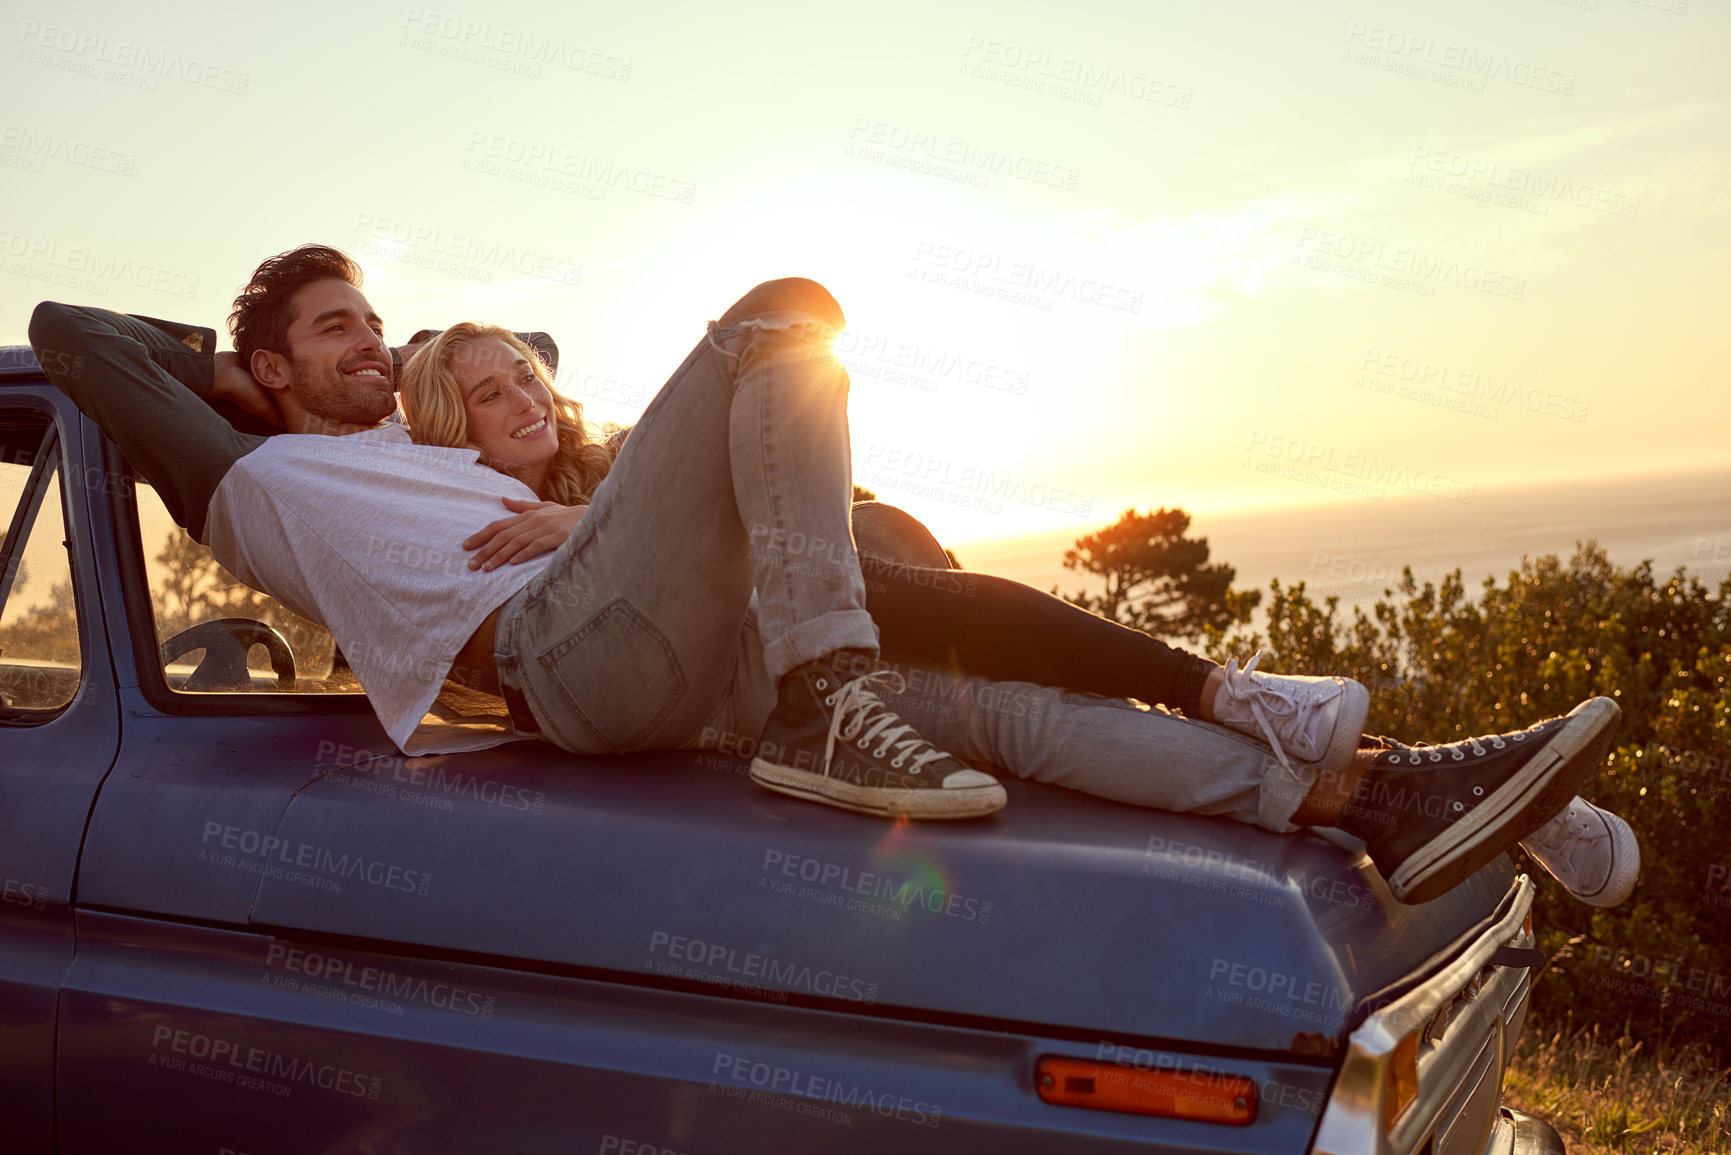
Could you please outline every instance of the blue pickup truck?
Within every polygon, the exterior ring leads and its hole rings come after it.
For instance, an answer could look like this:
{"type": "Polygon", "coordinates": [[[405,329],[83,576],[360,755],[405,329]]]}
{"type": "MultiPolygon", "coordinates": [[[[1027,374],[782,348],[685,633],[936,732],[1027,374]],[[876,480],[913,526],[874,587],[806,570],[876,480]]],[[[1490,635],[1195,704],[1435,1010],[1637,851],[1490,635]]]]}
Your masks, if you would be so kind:
{"type": "Polygon", "coordinates": [[[1416,1153],[1470,1155],[1562,1149],[1549,1125],[1501,1106],[1502,1078],[1526,1014],[1532,962],[1532,883],[1501,858],[1431,903],[1402,906],[1355,844],[1125,806],[1012,779],[1005,813],[973,824],[893,825],[754,789],[744,759],[713,752],[580,758],[528,741],[474,754],[409,758],[394,751],[327,633],[233,581],[180,529],[95,427],[46,382],[28,348],[0,349],[0,463],[6,523],[0,580],[0,1145],[6,1152],[591,1152],[643,1155],[781,1151],[1416,1153]]]}

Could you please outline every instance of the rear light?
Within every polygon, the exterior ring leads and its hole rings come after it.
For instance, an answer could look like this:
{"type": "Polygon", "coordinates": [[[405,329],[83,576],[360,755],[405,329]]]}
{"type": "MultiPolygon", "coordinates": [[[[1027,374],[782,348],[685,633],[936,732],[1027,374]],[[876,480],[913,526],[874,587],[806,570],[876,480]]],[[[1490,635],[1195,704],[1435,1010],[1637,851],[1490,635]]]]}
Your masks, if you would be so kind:
{"type": "Polygon", "coordinates": [[[1384,1119],[1384,1131],[1392,1130],[1401,1116],[1418,1097],[1417,1052],[1421,1031],[1416,1031],[1403,1037],[1392,1052],[1385,1074],[1384,1119]]]}
{"type": "Polygon", "coordinates": [[[1248,1124],[1255,1119],[1258,1097],[1256,1084],[1248,1077],[1210,1072],[1145,1071],[1105,1063],[1051,1057],[1040,1059],[1037,1071],[1038,1092],[1043,1101],[1055,1104],[1236,1125],[1248,1124]]]}

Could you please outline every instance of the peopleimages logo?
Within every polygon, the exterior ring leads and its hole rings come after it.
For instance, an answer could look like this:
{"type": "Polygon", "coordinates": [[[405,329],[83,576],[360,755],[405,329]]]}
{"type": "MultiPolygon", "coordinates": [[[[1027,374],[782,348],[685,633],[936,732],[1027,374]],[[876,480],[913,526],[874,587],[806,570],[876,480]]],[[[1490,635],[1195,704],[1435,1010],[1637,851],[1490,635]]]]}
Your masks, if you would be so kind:
{"type": "Polygon", "coordinates": [[[1435,39],[1431,36],[1351,21],[1347,35],[1348,48],[1345,59],[1483,93],[1486,80],[1494,80],[1564,96],[1573,96],[1577,74],[1539,66],[1498,52],[1435,39]]]}
{"type": "Polygon", "coordinates": [[[1302,871],[1231,854],[1220,850],[1153,835],[1149,836],[1142,874],[1265,905],[1283,905],[1293,889],[1314,899],[1365,910],[1375,910],[1376,902],[1373,892],[1348,878],[1302,871]],[[1232,883],[1252,884],[1240,887],[1232,883]]]}
{"type": "Polygon", "coordinates": [[[835,352],[853,373],[888,379],[895,383],[912,385],[925,391],[934,391],[941,381],[968,384],[1018,396],[1027,395],[1031,374],[1025,370],[1007,367],[917,343],[848,329],[834,341],[835,352]]]}
{"type": "MultiPolygon", "coordinates": [[[[358,879],[373,885],[423,896],[428,893],[432,875],[356,854],[338,853],[327,848],[214,821],[206,821],[201,841],[208,847],[214,840],[216,848],[199,850],[199,859],[220,866],[231,866],[275,877],[286,868],[315,872],[330,879],[358,879]],[[239,858],[233,853],[223,854],[226,849],[249,857],[239,858]]],[[[291,881],[299,881],[289,876],[292,871],[280,875],[291,881]]]]}
{"type": "MultiPolygon", "coordinates": [[[[978,283],[982,291],[999,286],[1005,293],[985,293],[1018,303],[1028,303],[1031,297],[1039,298],[1049,310],[1051,300],[1061,297],[1117,311],[1140,314],[1144,293],[1089,277],[1078,277],[1069,271],[1024,261],[1009,260],[997,253],[930,240],[920,240],[913,258],[916,273],[954,273],[978,283]]],[[[949,283],[938,277],[934,283],[949,283]]]]}
{"type": "MultiPolygon", "coordinates": [[[[1455,369],[1444,360],[1407,355],[1366,346],[1361,358],[1361,376],[1355,384],[1381,392],[1395,392],[1392,387],[1402,383],[1413,386],[1417,395],[1456,394],[1464,405],[1479,401],[1578,422],[1586,422],[1590,403],[1554,390],[1525,387],[1502,376],[1470,369],[1455,369]]],[[[1461,407],[1448,403],[1449,408],[1461,407]]]]}
{"type": "Polygon", "coordinates": [[[110,285],[146,289],[177,297],[192,298],[198,295],[199,279],[184,273],[95,248],[76,245],[64,245],[58,240],[0,229],[0,256],[7,258],[6,272],[18,276],[86,289],[100,295],[106,295],[110,285]]]}
{"type": "Polygon", "coordinates": [[[742,1056],[717,1053],[712,1069],[712,1076],[769,1093],[826,1103],[841,1107],[870,1111],[877,1115],[936,1129],[941,1123],[943,1107],[893,1093],[865,1087],[742,1056]]]}
{"type": "Polygon", "coordinates": [[[970,141],[949,137],[943,133],[857,116],[850,132],[849,155],[859,155],[866,159],[887,159],[898,156],[958,166],[963,172],[978,176],[999,175],[1069,191],[1075,190],[1079,174],[1077,169],[998,147],[983,147],[970,141]]]}
{"type": "Polygon", "coordinates": [[[1301,980],[1298,976],[1216,957],[1210,962],[1209,981],[1222,981],[1226,986],[1237,989],[1233,998],[1220,993],[1213,996],[1224,1002],[1246,1002],[1252,1005],[1265,1005],[1266,1000],[1277,1000],[1283,1004],[1318,1007],[1331,1012],[1347,1010],[1352,1001],[1350,993],[1316,980],[1301,980]],[[1247,992],[1263,995],[1263,1000],[1247,999],[1237,992],[1247,992]]]}
{"type": "MultiPolygon", "coordinates": [[[[132,175],[136,157],[134,153],[72,137],[50,130],[42,130],[26,125],[7,123],[0,126],[0,149],[15,151],[33,161],[58,160],[72,165],[124,176],[132,175]]],[[[40,164],[33,170],[42,171],[40,164]]]]}
{"type": "MultiPolygon", "coordinates": [[[[361,964],[330,954],[272,942],[267,951],[266,966],[311,980],[307,993],[326,994],[313,984],[335,984],[330,993],[356,1005],[371,1005],[401,1014],[401,1005],[382,1002],[386,999],[420,1003],[429,1007],[487,1019],[493,1018],[497,998],[450,984],[361,964]]],[[[274,985],[289,985],[270,975],[274,985]]]]}
{"type": "Polygon", "coordinates": [[[710,978],[718,971],[737,978],[810,992],[817,995],[870,1004],[876,1002],[879,985],[830,970],[783,960],[736,947],[656,930],[651,935],[650,954],[694,964],[705,969],[685,977],[710,978]]]}
{"type": "Polygon", "coordinates": [[[1294,246],[1300,250],[1293,263],[1303,263],[1302,257],[1337,258],[1359,268],[1367,281],[1373,274],[1384,273],[1399,275],[1391,284],[1401,285],[1409,283],[1434,290],[1434,284],[1452,284],[1458,287],[1516,301],[1524,300],[1526,279],[1469,262],[1465,263],[1450,257],[1435,256],[1413,248],[1306,226],[1302,228],[1294,246]]]}
{"type": "MultiPolygon", "coordinates": [[[[790,887],[773,876],[814,884],[818,895],[833,905],[847,904],[852,910],[859,901],[873,899],[895,904],[886,908],[899,918],[902,911],[916,907],[935,913],[984,925],[990,922],[993,904],[914,879],[900,880],[886,874],[854,870],[847,866],[774,849],[766,850],[761,869],[765,876],[759,886],[784,892],[790,887]],[[861,896],[849,901],[848,895],[861,896]]],[[[872,905],[868,900],[860,909],[872,905]]]]}
{"type": "Polygon", "coordinates": [[[279,1080],[285,1084],[301,1084],[376,1102],[382,1089],[382,1079],[341,1067],[319,1063],[259,1047],[245,1046],[228,1039],[158,1024],[153,1029],[149,1064],[175,1070],[187,1068],[187,1059],[199,1061],[209,1066],[193,1072],[225,1082],[245,1085],[248,1076],[257,1080],[279,1080]]]}
{"type": "Polygon", "coordinates": [[[471,19],[456,14],[410,6],[401,23],[404,32],[398,43],[409,47],[479,63],[487,62],[489,53],[498,62],[517,66],[506,71],[518,71],[533,77],[541,76],[538,66],[544,64],[619,82],[628,82],[635,62],[530,29],[471,19]]]}
{"type": "Polygon", "coordinates": [[[1262,472],[1273,472],[1283,463],[1324,476],[1329,476],[1377,496],[1387,490],[1403,490],[1468,503],[1472,501],[1477,485],[1429,470],[1379,458],[1369,453],[1354,451],[1341,452],[1334,446],[1257,430],[1250,435],[1245,466],[1258,468],[1262,472]],[[1267,463],[1258,462],[1259,458],[1269,459],[1267,463]]]}
{"type": "MultiPolygon", "coordinates": [[[[1205,1088],[1216,1086],[1218,1080],[1239,1075],[1236,1069],[1213,1066],[1206,1062],[1116,1043],[1111,1040],[1101,1040],[1096,1047],[1095,1062],[1109,1062],[1129,1070],[1163,1072],[1205,1088]]],[[[1279,1079],[1261,1080],[1259,1099],[1267,1105],[1319,1115],[1326,1103],[1324,1090],[1294,1086],[1279,1079]]]]}
{"type": "Polygon", "coordinates": [[[1097,106],[1104,93],[1180,109],[1190,108],[1193,89],[1160,78],[1152,73],[1123,69],[999,40],[970,36],[962,54],[966,62],[961,70],[973,76],[1097,106]]]}
{"type": "Polygon", "coordinates": [[[419,802],[426,801],[429,794],[438,794],[441,809],[451,809],[448,798],[463,799],[538,816],[545,810],[545,793],[495,779],[486,779],[449,767],[442,758],[404,756],[393,751],[379,756],[369,749],[322,739],[315,750],[316,765],[322,767],[327,756],[348,773],[331,776],[333,781],[419,802]]]}
{"type": "Polygon", "coordinates": [[[4,877],[0,882],[0,902],[12,904],[36,910],[44,910],[51,896],[47,887],[4,877]]]}
{"type": "Polygon", "coordinates": [[[483,283],[491,283],[495,273],[515,273],[573,286],[581,280],[582,263],[468,231],[457,231],[391,216],[362,212],[358,216],[354,232],[365,253],[458,275],[483,283]]]}
{"type": "Polygon", "coordinates": [[[1591,985],[1606,987],[1637,999],[1723,1016],[1731,1015],[1731,973],[1692,965],[1682,958],[1657,957],[1596,944],[1590,950],[1589,963],[1598,970],[1609,970],[1611,974],[1594,973],[1588,980],[1591,985]]]}
{"type": "Polygon", "coordinates": [[[1419,144],[1408,164],[1436,176],[1451,176],[1470,184],[1481,184],[1496,189],[1533,198],[1542,215],[1548,215],[1547,200],[1612,215],[1634,219],[1639,211],[1639,198],[1627,196],[1589,183],[1537,172],[1533,169],[1467,155],[1419,144]]]}
{"type": "Polygon", "coordinates": [[[861,479],[869,484],[908,493],[919,493],[955,503],[1000,512],[1005,501],[1086,517],[1091,513],[1093,497],[1011,473],[999,473],[978,464],[892,445],[873,443],[868,447],[861,479]]]}
{"type": "Polygon", "coordinates": [[[462,167],[471,171],[553,188],[557,191],[574,192],[582,189],[601,194],[590,199],[604,199],[607,189],[622,189],[650,197],[691,205],[695,194],[695,183],[600,156],[571,151],[559,143],[522,139],[475,129],[470,132],[462,167]]]}
{"type": "Polygon", "coordinates": [[[24,44],[16,58],[156,92],[159,79],[177,79],[192,85],[244,96],[250,81],[250,73],[182,56],[179,52],[142,45],[78,29],[23,20],[17,39],[24,44]]]}

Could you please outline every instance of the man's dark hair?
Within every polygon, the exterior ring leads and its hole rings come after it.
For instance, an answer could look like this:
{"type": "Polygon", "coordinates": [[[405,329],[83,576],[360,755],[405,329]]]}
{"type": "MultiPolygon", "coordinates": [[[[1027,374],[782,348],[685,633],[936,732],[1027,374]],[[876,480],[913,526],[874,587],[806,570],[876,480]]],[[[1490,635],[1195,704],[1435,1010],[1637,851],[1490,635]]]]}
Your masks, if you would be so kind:
{"type": "Polygon", "coordinates": [[[337,277],[360,289],[363,277],[361,267],[345,253],[327,246],[308,244],[267,259],[258,266],[247,285],[236,298],[227,323],[242,364],[250,366],[253,353],[260,349],[286,354],[289,350],[287,332],[291,319],[291,302],[295,293],[310,282],[337,277]]]}

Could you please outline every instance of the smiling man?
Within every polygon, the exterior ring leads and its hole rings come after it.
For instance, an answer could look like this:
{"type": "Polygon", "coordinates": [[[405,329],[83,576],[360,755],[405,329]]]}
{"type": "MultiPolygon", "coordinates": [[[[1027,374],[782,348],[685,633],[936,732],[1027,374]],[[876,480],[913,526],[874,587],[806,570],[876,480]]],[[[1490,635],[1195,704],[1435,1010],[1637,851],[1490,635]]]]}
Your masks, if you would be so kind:
{"type": "MultiPolygon", "coordinates": [[[[497,691],[487,677],[490,655],[462,657],[485,617],[535,572],[535,566],[511,575],[474,574],[461,543],[465,535],[497,518],[501,499],[534,499],[521,483],[476,463],[474,452],[415,444],[396,421],[395,359],[378,316],[361,291],[361,270],[345,253],[322,246],[305,246],[264,261],[236,300],[229,323],[238,351],[214,352],[214,331],[87,307],[44,302],[31,319],[31,340],[44,364],[80,367],[48,376],[117,442],[175,519],[237,577],[333,632],[391,736],[412,753],[476,749],[512,739],[504,711],[471,727],[440,724],[427,715],[451,680],[466,688],[497,691]],[[239,430],[212,406],[225,404],[258,419],[258,429],[331,436],[272,436],[239,430]]],[[[529,334],[536,347],[551,347],[544,334],[529,334]]]]}
{"type": "Polygon", "coordinates": [[[347,256],[333,250],[307,247],[262,263],[236,302],[229,323],[236,347],[235,359],[216,357],[216,394],[257,410],[257,396],[252,381],[270,391],[285,428],[290,432],[343,434],[377,426],[396,409],[392,355],[383,342],[383,324],[360,290],[360,271],[347,256]]]}

